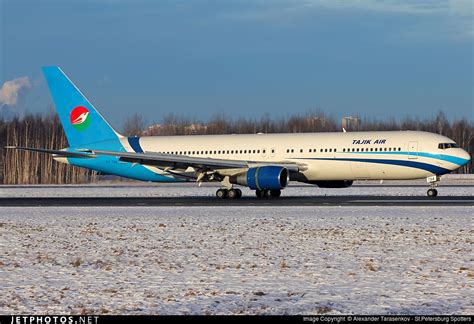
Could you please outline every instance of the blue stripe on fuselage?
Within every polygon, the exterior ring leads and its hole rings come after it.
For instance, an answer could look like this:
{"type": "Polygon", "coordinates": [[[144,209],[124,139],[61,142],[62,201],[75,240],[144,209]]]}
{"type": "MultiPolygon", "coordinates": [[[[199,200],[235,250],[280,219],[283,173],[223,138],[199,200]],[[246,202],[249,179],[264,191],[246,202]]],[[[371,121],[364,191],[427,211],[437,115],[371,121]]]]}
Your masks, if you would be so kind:
{"type": "Polygon", "coordinates": [[[349,158],[308,158],[315,160],[327,160],[344,161],[359,162],[374,163],[395,165],[414,168],[425,170],[437,175],[442,175],[451,172],[450,170],[436,166],[431,164],[420,162],[411,161],[403,160],[376,159],[371,159],[349,158]]]}
{"type": "Polygon", "coordinates": [[[144,152],[141,147],[139,143],[140,137],[128,137],[128,141],[133,150],[137,153],[142,153],[144,152]]]}
{"type": "Polygon", "coordinates": [[[339,152],[345,154],[375,154],[379,155],[386,154],[397,155],[418,156],[435,159],[442,160],[440,161],[445,161],[462,166],[468,163],[470,161],[465,159],[454,156],[442,154],[436,154],[424,152],[417,152],[395,151],[382,151],[372,152],[374,151],[369,152],[363,151],[365,152],[339,152]]]}

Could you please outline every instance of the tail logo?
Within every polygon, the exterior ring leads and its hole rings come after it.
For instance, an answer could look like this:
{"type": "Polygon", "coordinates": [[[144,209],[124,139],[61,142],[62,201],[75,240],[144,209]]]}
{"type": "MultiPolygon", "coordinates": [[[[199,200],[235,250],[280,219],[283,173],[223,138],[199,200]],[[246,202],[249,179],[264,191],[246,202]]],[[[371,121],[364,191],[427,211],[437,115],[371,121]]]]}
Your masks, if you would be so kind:
{"type": "Polygon", "coordinates": [[[70,116],[70,122],[74,128],[80,131],[85,130],[90,125],[90,121],[89,112],[85,107],[81,106],[77,106],[71,111],[70,116]]]}

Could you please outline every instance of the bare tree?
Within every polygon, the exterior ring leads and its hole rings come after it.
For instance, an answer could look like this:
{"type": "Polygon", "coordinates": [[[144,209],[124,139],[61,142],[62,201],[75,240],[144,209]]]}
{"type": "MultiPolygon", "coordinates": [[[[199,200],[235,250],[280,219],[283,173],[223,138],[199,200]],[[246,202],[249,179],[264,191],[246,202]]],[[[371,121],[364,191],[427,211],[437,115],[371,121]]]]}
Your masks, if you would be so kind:
{"type": "Polygon", "coordinates": [[[145,128],[145,121],[141,114],[137,114],[139,113],[134,113],[132,116],[125,120],[123,128],[123,134],[127,136],[141,136],[145,128]]]}

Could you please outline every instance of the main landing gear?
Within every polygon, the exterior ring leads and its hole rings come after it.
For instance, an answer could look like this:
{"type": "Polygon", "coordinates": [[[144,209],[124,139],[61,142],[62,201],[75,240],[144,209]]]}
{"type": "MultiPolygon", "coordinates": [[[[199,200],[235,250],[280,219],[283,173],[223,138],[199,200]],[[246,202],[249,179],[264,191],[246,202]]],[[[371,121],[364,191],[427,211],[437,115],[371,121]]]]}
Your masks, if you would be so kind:
{"type": "MultiPolygon", "coordinates": [[[[229,189],[221,188],[216,191],[216,197],[222,199],[238,199],[242,197],[242,192],[241,190],[237,188],[233,188],[229,189]]],[[[281,190],[256,190],[256,196],[259,198],[280,197],[281,193],[281,190]]]]}
{"type": "Polygon", "coordinates": [[[438,192],[436,188],[438,185],[439,180],[440,182],[440,177],[438,176],[427,177],[427,181],[430,185],[430,189],[428,189],[427,194],[428,197],[432,197],[433,198],[437,196],[438,194],[438,192]]]}
{"type": "Polygon", "coordinates": [[[259,198],[277,197],[280,197],[281,193],[281,190],[258,190],[257,188],[256,192],[256,196],[259,198]]]}
{"type": "Polygon", "coordinates": [[[216,197],[222,199],[228,198],[231,199],[238,199],[242,197],[242,192],[240,189],[236,188],[237,189],[232,188],[230,189],[218,189],[216,192],[216,197]]]}

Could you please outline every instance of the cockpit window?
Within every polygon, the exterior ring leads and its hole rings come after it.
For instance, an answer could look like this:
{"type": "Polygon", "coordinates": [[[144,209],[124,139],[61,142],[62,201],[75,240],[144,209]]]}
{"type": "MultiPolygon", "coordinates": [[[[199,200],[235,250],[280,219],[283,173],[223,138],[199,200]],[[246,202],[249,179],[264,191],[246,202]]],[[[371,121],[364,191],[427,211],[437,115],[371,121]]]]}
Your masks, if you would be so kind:
{"type": "Polygon", "coordinates": [[[455,143],[440,143],[438,146],[439,149],[445,149],[454,148],[458,148],[458,145],[455,143]]]}

